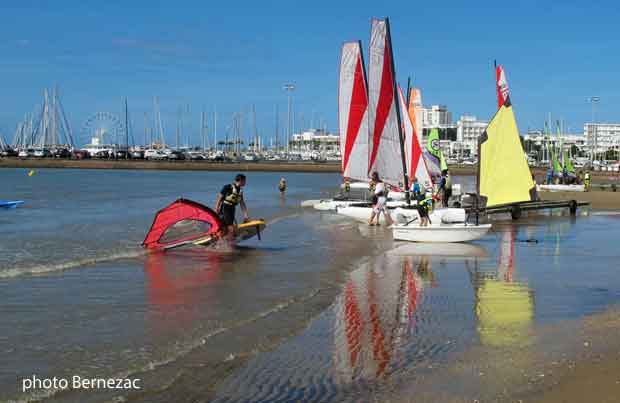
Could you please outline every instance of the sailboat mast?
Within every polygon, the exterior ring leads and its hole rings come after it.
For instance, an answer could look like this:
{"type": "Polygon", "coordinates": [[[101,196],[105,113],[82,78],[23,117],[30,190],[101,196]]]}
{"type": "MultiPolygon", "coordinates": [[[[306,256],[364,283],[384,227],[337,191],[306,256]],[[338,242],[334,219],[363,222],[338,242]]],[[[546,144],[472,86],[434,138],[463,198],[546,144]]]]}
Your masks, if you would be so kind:
{"type": "Polygon", "coordinates": [[[386,18],[386,24],[387,36],[389,40],[388,44],[390,53],[390,60],[392,71],[393,81],[392,86],[393,84],[394,107],[396,108],[397,124],[399,134],[401,157],[402,166],[406,200],[408,206],[410,202],[409,184],[407,171],[404,138],[402,127],[402,119],[400,111],[400,103],[398,99],[398,92],[396,84],[396,76],[393,51],[392,46],[389,18],[386,18]]]}

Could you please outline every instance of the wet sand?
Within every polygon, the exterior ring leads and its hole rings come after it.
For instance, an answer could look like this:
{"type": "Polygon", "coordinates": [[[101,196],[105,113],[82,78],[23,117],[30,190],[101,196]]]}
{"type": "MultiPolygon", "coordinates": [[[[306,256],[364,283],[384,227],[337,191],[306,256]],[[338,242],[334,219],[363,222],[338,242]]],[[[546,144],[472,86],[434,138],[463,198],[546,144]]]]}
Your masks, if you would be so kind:
{"type": "Polygon", "coordinates": [[[544,388],[540,392],[533,394],[531,400],[543,403],[568,402],[617,402],[620,398],[620,311],[616,309],[585,319],[582,324],[581,331],[581,350],[577,354],[577,358],[560,365],[558,379],[544,384],[544,388]]]}
{"type": "Polygon", "coordinates": [[[591,208],[605,210],[620,210],[620,192],[593,191],[591,192],[540,192],[539,195],[542,200],[549,200],[553,201],[558,200],[573,200],[589,202],[591,208]]]}

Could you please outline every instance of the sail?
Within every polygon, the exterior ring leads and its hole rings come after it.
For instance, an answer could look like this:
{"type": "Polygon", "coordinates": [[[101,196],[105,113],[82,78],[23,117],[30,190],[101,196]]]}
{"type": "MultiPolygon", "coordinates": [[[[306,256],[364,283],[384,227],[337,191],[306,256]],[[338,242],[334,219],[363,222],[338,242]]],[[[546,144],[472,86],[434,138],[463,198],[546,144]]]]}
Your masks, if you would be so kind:
{"type": "Polygon", "coordinates": [[[162,249],[181,245],[196,239],[217,233],[224,226],[215,212],[209,208],[199,203],[186,199],[180,198],[157,213],[150,229],[145,239],[142,244],[145,248],[154,249],[162,249]]]}
{"type": "Polygon", "coordinates": [[[370,148],[369,173],[376,171],[385,182],[396,185],[403,179],[403,171],[400,141],[400,127],[397,100],[395,88],[395,75],[389,25],[388,19],[383,20],[373,19],[372,24],[370,43],[368,97],[369,95],[369,142],[370,148]]]}
{"type": "Polygon", "coordinates": [[[406,104],[400,85],[398,88],[399,102],[401,111],[403,131],[405,138],[405,150],[407,171],[409,172],[411,177],[416,177],[420,183],[426,187],[431,187],[433,183],[423,158],[422,157],[422,151],[415,129],[414,125],[407,109],[406,104]]]}
{"type": "Polygon", "coordinates": [[[343,45],[341,52],[339,82],[339,122],[340,142],[342,161],[342,173],[343,177],[364,181],[368,179],[368,98],[366,76],[362,51],[360,41],[348,42],[343,45]]]}
{"type": "Polygon", "coordinates": [[[489,124],[480,138],[479,145],[479,153],[478,192],[486,207],[534,200],[535,188],[533,183],[530,170],[520,140],[519,134],[511,104],[508,102],[501,107],[489,124]]]}
{"type": "Polygon", "coordinates": [[[427,165],[430,175],[435,178],[441,175],[441,152],[439,140],[439,133],[437,128],[433,128],[428,136],[425,149],[423,155],[427,165]]]}
{"type": "Polygon", "coordinates": [[[552,168],[554,172],[555,175],[559,175],[561,176],[563,170],[562,165],[559,160],[557,153],[554,149],[552,155],[552,168]]]}
{"type": "Polygon", "coordinates": [[[409,98],[408,113],[413,125],[416,134],[418,139],[418,144],[423,144],[423,106],[422,101],[421,90],[416,88],[411,88],[410,91],[409,98]]]}
{"type": "Polygon", "coordinates": [[[501,65],[496,65],[496,88],[498,103],[498,109],[507,103],[510,103],[509,98],[509,90],[506,77],[505,71],[501,65]]]}
{"type": "Polygon", "coordinates": [[[564,168],[568,175],[573,177],[577,174],[576,173],[575,169],[569,156],[568,155],[567,151],[563,151],[564,163],[564,168]]]}

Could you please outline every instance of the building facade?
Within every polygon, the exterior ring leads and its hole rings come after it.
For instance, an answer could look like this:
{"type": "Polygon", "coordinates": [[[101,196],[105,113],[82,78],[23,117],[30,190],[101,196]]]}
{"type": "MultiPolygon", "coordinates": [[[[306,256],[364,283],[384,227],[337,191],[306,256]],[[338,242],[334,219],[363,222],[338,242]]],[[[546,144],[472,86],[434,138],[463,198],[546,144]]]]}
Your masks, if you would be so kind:
{"type": "Polygon", "coordinates": [[[475,116],[465,115],[460,117],[457,123],[457,142],[461,143],[462,150],[466,152],[468,151],[470,156],[477,156],[478,142],[479,137],[483,134],[489,122],[478,120],[475,116]]]}
{"type": "Polygon", "coordinates": [[[443,105],[433,105],[429,108],[423,108],[423,128],[447,128],[453,126],[452,121],[452,114],[448,111],[447,106],[443,105]]]}
{"type": "Polygon", "coordinates": [[[329,133],[319,129],[311,129],[298,134],[293,134],[290,144],[291,150],[299,153],[317,152],[327,154],[339,154],[339,136],[334,134],[329,133]]]}
{"type": "Polygon", "coordinates": [[[584,126],[584,138],[585,136],[587,146],[591,152],[597,153],[604,152],[611,149],[617,149],[620,145],[620,123],[586,123],[584,126]]]}

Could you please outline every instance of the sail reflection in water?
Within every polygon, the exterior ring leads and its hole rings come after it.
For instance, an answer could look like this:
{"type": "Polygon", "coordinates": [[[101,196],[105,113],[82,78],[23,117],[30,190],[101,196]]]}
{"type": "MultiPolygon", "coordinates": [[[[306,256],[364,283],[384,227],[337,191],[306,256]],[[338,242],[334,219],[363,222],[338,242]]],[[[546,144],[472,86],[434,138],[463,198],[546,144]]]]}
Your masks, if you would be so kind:
{"type": "Polygon", "coordinates": [[[373,267],[366,270],[360,269],[351,273],[342,294],[334,306],[335,319],[334,340],[334,365],[339,382],[344,383],[359,379],[374,379],[386,376],[389,364],[397,353],[397,347],[411,332],[419,293],[424,286],[419,274],[413,272],[411,260],[383,255],[377,259],[373,267]]]}
{"type": "Polygon", "coordinates": [[[516,228],[510,227],[503,231],[497,268],[493,270],[475,270],[470,272],[475,292],[476,314],[478,318],[478,329],[481,342],[485,345],[495,347],[522,347],[533,343],[533,338],[529,336],[534,317],[534,294],[526,284],[515,281],[515,244],[517,233],[516,228]]]}
{"type": "MultiPolygon", "coordinates": [[[[461,268],[463,263],[475,265],[476,260],[487,255],[482,247],[475,245],[442,245],[440,249],[407,243],[380,255],[363,259],[357,269],[347,274],[342,290],[331,307],[313,321],[306,330],[274,351],[262,354],[253,359],[241,370],[222,384],[217,393],[219,401],[263,401],[287,400],[292,401],[357,401],[387,387],[410,382],[417,377],[416,372],[437,364],[462,345],[463,341],[475,337],[471,304],[463,302],[463,298],[471,301],[471,289],[456,291],[448,289],[442,290],[439,270],[461,268]]],[[[460,284],[467,283],[467,270],[455,270],[460,284]]]]}

